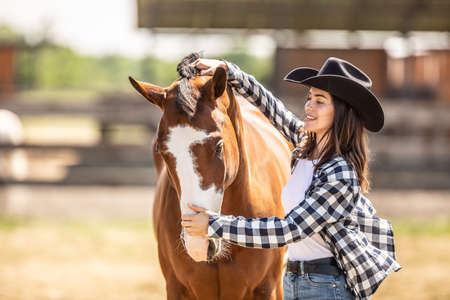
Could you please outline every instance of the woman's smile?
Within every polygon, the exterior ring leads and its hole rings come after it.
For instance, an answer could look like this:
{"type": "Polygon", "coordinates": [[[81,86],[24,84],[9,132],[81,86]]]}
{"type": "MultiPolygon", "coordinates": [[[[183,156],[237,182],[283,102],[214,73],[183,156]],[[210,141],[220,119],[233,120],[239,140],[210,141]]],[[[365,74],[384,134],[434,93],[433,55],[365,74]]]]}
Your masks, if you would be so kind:
{"type": "Polygon", "coordinates": [[[318,118],[308,115],[306,115],[305,122],[310,122],[315,120],[318,118]]]}

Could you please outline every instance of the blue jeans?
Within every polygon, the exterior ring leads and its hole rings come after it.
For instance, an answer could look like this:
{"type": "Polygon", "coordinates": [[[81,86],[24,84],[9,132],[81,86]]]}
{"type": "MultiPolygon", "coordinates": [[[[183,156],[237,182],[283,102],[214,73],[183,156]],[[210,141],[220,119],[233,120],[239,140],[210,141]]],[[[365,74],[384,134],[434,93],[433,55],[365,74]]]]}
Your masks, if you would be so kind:
{"type": "Polygon", "coordinates": [[[284,300],[354,300],[353,296],[349,289],[346,286],[344,274],[338,276],[315,274],[295,274],[286,272],[284,276],[283,282],[284,300]]]}

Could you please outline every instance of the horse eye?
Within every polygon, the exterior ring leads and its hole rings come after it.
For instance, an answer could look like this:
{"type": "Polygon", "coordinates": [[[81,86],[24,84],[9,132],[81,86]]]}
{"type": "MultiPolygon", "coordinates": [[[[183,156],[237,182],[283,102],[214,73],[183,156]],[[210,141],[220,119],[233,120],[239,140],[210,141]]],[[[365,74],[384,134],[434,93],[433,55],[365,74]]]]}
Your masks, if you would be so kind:
{"type": "Polygon", "coordinates": [[[154,151],[158,153],[159,153],[159,149],[160,151],[159,147],[159,143],[156,143],[154,147],[154,151]]]}
{"type": "Polygon", "coordinates": [[[219,157],[222,153],[223,147],[223,142],[219,142],[216,147],[215,151],[215,155],[219,157]]]}

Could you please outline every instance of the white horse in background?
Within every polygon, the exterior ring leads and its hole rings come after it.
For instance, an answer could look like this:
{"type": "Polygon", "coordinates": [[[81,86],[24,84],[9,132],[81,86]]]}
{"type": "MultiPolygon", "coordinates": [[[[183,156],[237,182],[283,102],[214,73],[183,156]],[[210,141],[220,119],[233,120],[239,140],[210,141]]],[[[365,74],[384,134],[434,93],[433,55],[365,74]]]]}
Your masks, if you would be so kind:
{"type": "MultiPolygon", "coordinates": [[[[0,149],[0,182],[6,179],[23,180],[27,177],[28,169],[28,162],[26,152],[22,149],[0,149]]],[[[19,145],[23,143],[24,139],[24,131],[21,120],[17,115],[10,111],[0,109],[0,144],[7,145],[19,145]]]]}

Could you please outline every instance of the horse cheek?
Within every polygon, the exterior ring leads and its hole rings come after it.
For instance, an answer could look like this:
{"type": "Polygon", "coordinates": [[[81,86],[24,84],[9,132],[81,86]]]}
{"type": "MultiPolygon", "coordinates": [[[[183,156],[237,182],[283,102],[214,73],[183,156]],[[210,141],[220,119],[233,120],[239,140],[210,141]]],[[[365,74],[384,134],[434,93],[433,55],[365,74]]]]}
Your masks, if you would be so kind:
{"type": "Polygon", "coordinates": [[[178,197],[178,199],[181,199],[181,188],[179,179],[177,174],[175,164],[176,166],[175,159],[175,158],[170,155],[169,155],[164,158],[166,164],[169,177],[173,187],[174,187],[178,197]]]}

